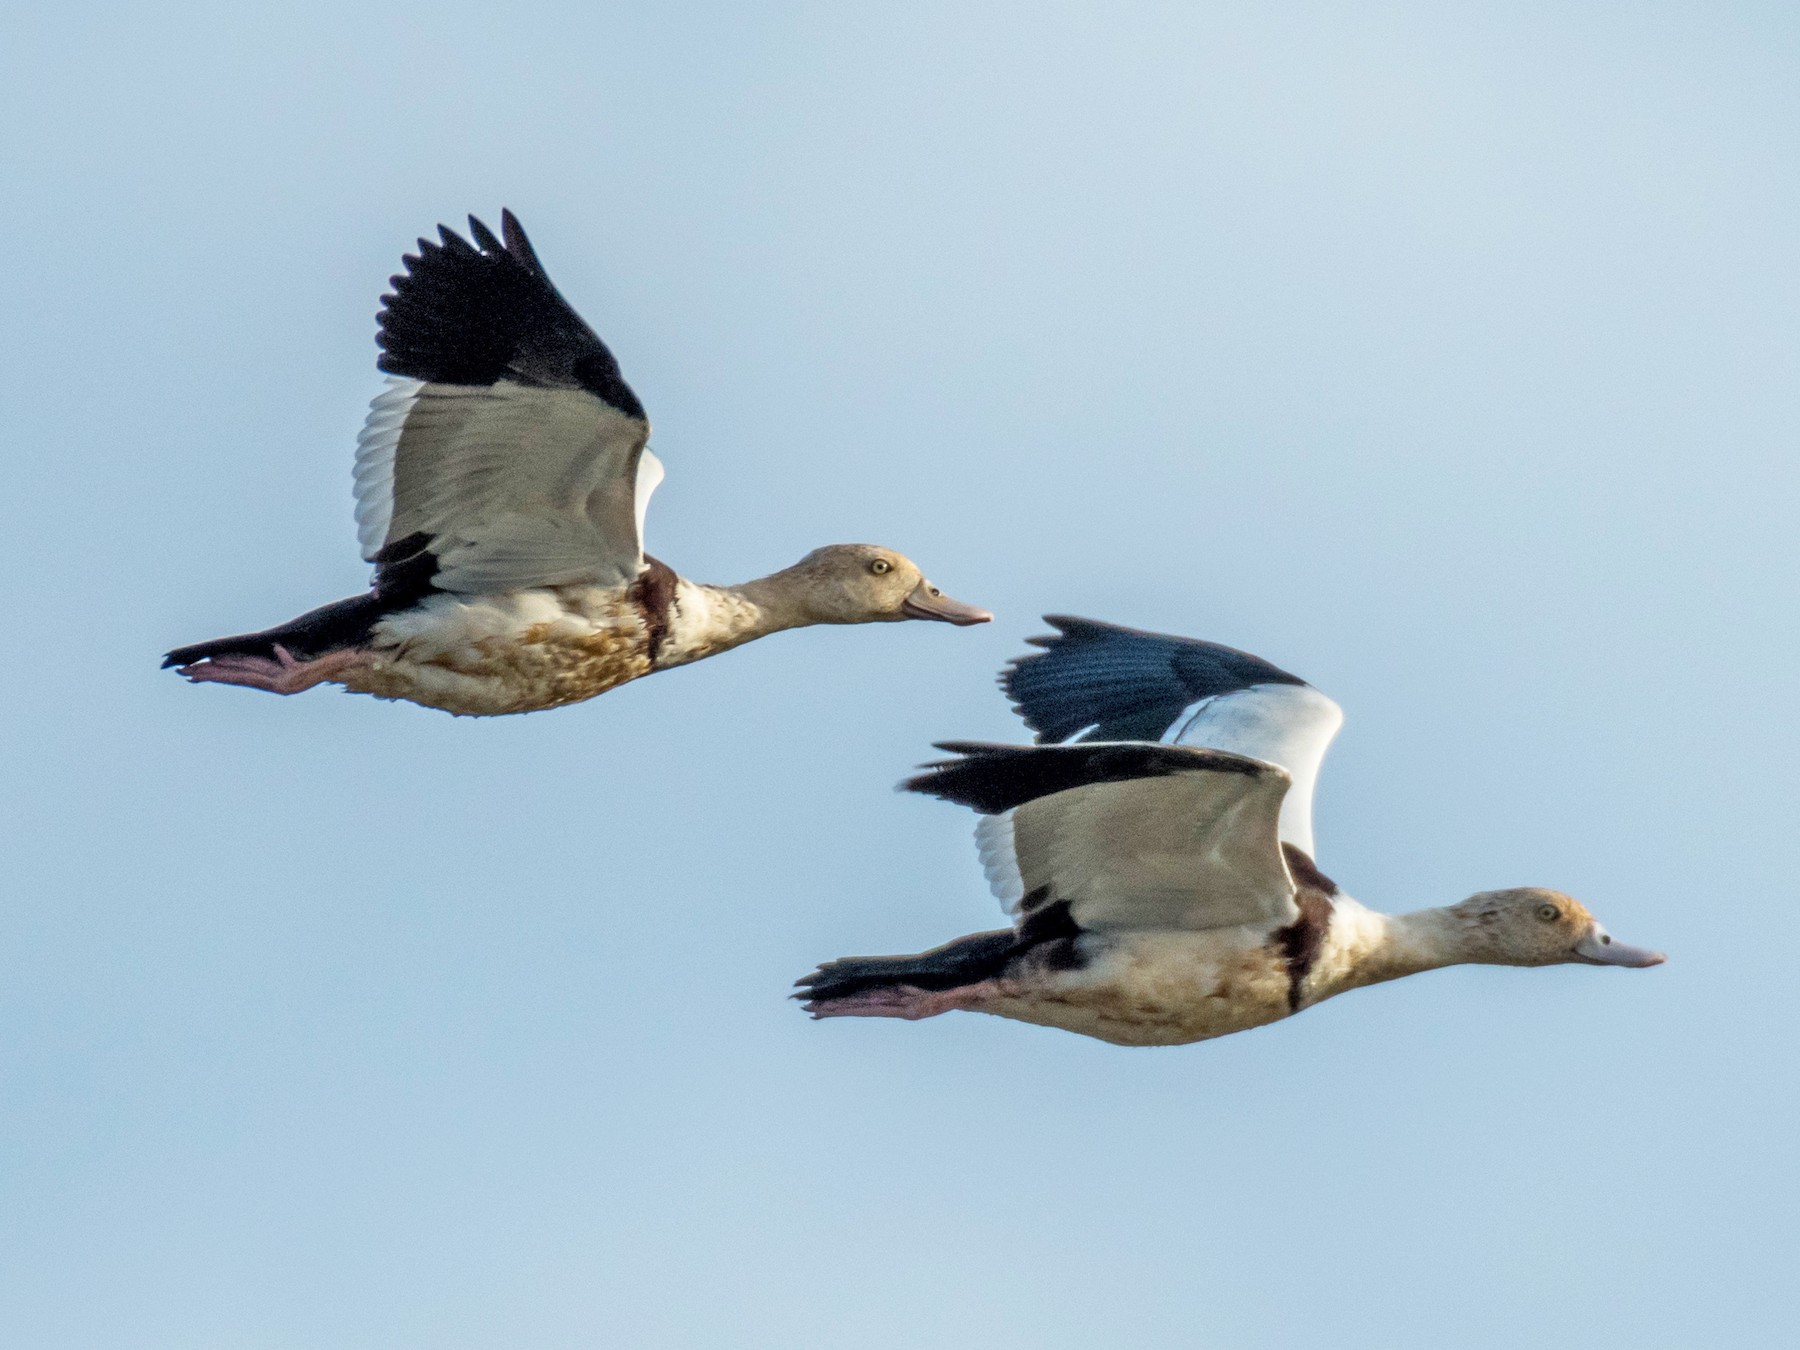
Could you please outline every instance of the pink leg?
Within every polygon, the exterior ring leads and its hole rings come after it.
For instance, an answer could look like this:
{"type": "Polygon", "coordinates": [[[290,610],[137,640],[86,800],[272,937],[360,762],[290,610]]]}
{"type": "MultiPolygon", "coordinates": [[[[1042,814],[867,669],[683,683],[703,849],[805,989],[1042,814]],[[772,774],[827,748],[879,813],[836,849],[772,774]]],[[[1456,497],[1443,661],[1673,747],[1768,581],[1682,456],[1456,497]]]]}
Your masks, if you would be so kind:
{"type": "Polygon", "coordinates": [[[894,985],[866,990],[840,998],[806,1001],[802,1007],[816,1019],[844,1016],[865,1017],[883,1017],[918,1020],[953,1010],[978,1007],[985,994],[994,987],[990,980],[935,993],[908,985],[894,985]]]}
{"type": "Polygon", "coordinates": [[[297,660],[285,647],[274,643],[275,658],[236,654],[220,654],[180,668],[179,673],[195,683],[214,682],[236,685],[282,694],[294,694],[335,678],[359,662],[363,654],[353,649],[334,652],[306,661],[297,660]]]}

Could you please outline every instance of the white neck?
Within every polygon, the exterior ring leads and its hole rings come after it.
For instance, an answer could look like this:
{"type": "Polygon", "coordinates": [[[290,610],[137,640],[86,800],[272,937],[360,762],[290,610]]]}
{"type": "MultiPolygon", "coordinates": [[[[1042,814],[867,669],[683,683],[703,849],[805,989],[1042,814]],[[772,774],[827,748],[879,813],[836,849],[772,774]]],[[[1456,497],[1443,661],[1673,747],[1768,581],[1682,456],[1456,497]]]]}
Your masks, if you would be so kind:
{"type": "MultiPolygon", "coordinates": [[[[1509,964],[1488,933],[1455,906],[1429,908],[1397,915],[1382,914],[1348,901],[1357,913],[1357,919],[1344,926],[1342,942],[1353,950],[1346,952],[1355,975],[1345,987],[1377,983],[1420,972],[1460,964],[1478,963],[1509,964]]],[[[1334,914],[1333,935],[1336,941],[1340,920],[1334,914]]],[[[1334,899],[1341,910],[1349,898],[1334,899]]]]}
{"type": "Polygon", "coordinates": [[[1459,963],[1468,959],[1464,953],[1463,926],[1447,908],[1434,907],[1397,915],[1381,915],[1383,932],[1378,952],[1371,955],[1378,971],[1371,983],[1459,963]]]}
{"type": "Polygon", "coordinates": [[[782,587],[770,585],[782,574],[735,586],[718,586],[678,579],[669,632],[658,664],[677,665],[706,657],[778,631],[810,623],[782,587]]]}

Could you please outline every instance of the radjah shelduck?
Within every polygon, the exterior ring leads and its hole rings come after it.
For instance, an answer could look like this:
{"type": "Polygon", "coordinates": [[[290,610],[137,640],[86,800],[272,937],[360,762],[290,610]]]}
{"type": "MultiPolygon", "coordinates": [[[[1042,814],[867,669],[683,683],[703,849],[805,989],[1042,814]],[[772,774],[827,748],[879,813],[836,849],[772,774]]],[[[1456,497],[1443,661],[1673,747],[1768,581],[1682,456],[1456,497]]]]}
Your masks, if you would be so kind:
{"type": "Polygon", "coordinates": [[[1052,615],[1058,636],[1033,640],[1046,650],[1018,659],[1001,675],[1002,684],[1040,741],[1074,741],[1025,747],[949,741],[938,747],[953,754],[902,785],[980,811],[976,840],[989,883],[1015,922],[1011,928],[964,937],[920,955],[833,960],[799,982],[813,1015],[922,1019],[954,1010],[983,1012],[1135,1046],[1196,1042],[1277,1021],[1351,989],[1454,964],[1653,966],[1663,955],[1615,941],[1583,905],[1559,891],[1530,887],[1486,891],[1450,906],[1391,916],[1363,907],[1325,876],[1314,862],[1310,802],[1320,763],[1343,718],[1336,705],[1312,686],[1254,656],[1210,643],[1052,615]]]}
{"type": "Polygon", "coordinates": [[[631,679],[713,655],[764,635],[800,626],[928,619],[963,625],[986,622],[990,614],[946,596],[893,549],[850,543],[818,548],[790,568],[742,585],[692,583],[642,550],[646,505],[664,470],[647,447],[650,423],[612,354],[552,284],[516,218],[504,211],[500,238],[471,216],[471,242],[445,227],[405,259],[379,314],[380,365],[390,384],[371,407],[355,461],[356,518],[362,554],[375,568],[371,592],[321,607],[273,629],[177,648],[164,660],[190,679],[292,694],[322,683],[468,715],[520,713],[586,700],[631,679]]]}

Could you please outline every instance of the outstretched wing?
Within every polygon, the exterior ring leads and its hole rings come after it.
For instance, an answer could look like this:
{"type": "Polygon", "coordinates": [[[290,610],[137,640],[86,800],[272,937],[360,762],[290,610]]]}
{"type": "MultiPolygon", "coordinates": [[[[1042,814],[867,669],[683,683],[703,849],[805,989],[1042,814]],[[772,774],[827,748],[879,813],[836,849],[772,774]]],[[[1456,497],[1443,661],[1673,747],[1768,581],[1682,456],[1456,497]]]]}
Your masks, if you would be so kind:
{"type": "Polygon", "coordinates": [[[435,558],[434,586],[474,594],[570,583],[623,584],[642,570],[642,511],[662,469],[645,449],[650,425],[612,354],[552,285],[516,218],[502,212],[503,241],[471,216],[472,244],[444,226],[437,243],[422,239],[383,299],[378,340],[390,388],[375,399],[359,441],[355,478],[359,539],[364,557],[388,570],[435,558]]]}
{"type": "Polygon", "coordinates": [[[1220,751],[1141,743],[1029,747],[946,741],[938,747],[959,757],[930,765],[903,787],[970,806],[984,814],[992,846],[1004,832],[1005,864],[1016,872],[1018,894],[1011,908],[1023,921],[1045,905],[1068,902],[1072,920],[1083,929],[1212,929],[1249,923],[1288,924],[1299,914],[1276,827],[1290,778],[1280,767],[1220,751]]]}
{"type": "Polygon", "coordinates": [[[1214,643],[1133,629],[1093,620],[1056,615],[1045,618],[1059,633],[1028,640],[1044,650],[1015,659],[999,676],[1002,687],[1041,742],[1151,741],[1224,750],[1281,766],[1294,781],[1282,807],[1281,838],[1313,855],[1312,798],[1322,759],[1343,720],[1337,704],[1301,679],[1255,656],[1214,643]]]}

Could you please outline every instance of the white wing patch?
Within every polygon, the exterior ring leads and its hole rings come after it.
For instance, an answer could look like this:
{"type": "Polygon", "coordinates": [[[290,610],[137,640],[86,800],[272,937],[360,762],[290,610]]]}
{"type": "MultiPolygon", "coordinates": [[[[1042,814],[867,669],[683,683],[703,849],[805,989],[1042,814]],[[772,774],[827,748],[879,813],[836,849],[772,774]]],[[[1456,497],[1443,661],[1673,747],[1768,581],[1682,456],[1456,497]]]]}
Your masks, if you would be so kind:
{"type": "Polygon", "coordinates": [[[1007,914],[1017,915],[1026,890],[1016,854],[1014,827],[1014,811],[1010,810],[1000,814],[980,816],[975,827],[975,838],[979,858],[991,890],[1007,914]]]}
{"type": "Polygon", "coordinates": [[[392,519],[395,457],[403,425],[424,384],[411,378],[388,376],[387,389],[373,400],[359,437],[354,467],[355,516],[362,558],[371,562],[386,540],[392,519]]]}
{"type": "Polygon", "coordinates": [[[1344,721],[1341,709],[1330,699],[1309,685],[1262,684],[1199,701],[1177,718],[1163,739],[1169,743],[1223,750],[1281,766],[1293,780],[1280,812],[1280,838],[1315,856],[1311,802],[1325,751],[1344,721]]]}

